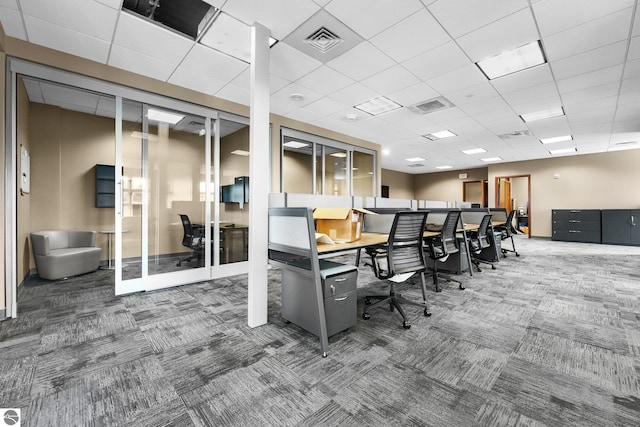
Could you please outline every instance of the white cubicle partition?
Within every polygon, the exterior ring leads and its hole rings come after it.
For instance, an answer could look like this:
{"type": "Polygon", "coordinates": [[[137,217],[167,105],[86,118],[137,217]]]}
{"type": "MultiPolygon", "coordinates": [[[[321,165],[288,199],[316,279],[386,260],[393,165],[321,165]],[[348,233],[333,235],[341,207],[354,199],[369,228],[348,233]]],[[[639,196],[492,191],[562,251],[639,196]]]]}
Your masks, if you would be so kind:
{"type": "Polygon", "coordinates": [[[418,203],[416,200],[404,199],[393,198],[367,197],[365,201],[365,208],[401,208],[411,210],[416,210],[418,207],[418,203]]]}
{"type": "Polygon", "coordinates": [[[285,193],[269,193],[269,206],[270,208],[281,207],[286,207],[286,198],[285,193]]]}
{"type": "Polygon", "coordinates": [[[446,201],[421,200],[419,202],[418,200],[418,205],[419,209],[438,208],[446,208],[450,207],[448,202],[446,201]]]}
{"type": "Polygon", "coordinates": [[[364,208],[363,198],[359,196],[342,196],[320,195],[293,193],[269,193],[269,207],[304,207],[315,208],[319,207],[340,208],[346,207],[359,208],[364,208]]]}

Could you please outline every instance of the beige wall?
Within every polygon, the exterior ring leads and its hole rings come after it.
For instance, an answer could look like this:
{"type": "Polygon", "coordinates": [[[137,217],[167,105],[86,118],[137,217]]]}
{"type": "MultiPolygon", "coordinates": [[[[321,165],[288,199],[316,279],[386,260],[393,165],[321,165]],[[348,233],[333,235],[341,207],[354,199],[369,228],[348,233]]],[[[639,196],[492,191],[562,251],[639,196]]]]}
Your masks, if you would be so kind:
{"type": "Polygon", "coordinates": [[[528,197],[528,178],[524,177],[518,178],[511,178],[511,197],[513,204],[513,208],[517,209],[521,206],[526,212],[528,197]]]}
{"type": "Polygon", "coordinates": [[[461,170],[415,175],[415,199],[420,200],[453,201],[462,201],[463,197],[463,181],[477,181],[487,179],[488,168],[479,168],[477,169],[461,170]],[[467,178],[460,180],[458,176],[462,173],[467,173],[467,178]]]}
{"type": "Polygon", "coordinates": [[[313,159],[311,155],[292,151],[285,151],[285,154],[283,158],[283,171],[286,171],[286,175],[283,176],[283,187],[285,192],[292,193],[311,193],[313,179],[312,174],[311,163],[313,159]]]}
{"type": "Polygon", "coordinates": [[[614,152],[562,157],[547,159],[491,165],[489,169],[489,202],[492,207],[495,203],[495,178],[501,176],[531,174],[530,228],[532,236],[551,237],[551,209],[587,209],[640,208],[640,188],[637,184],[640,180],[640,149],[614,152]],[[554,174],[559,174],[559,179],[554,179],[554,174]]]}
{"type": "Polygon", "coordinates": [[[385,185],[389,186],[389,198],[408,199],[412,200],[415,199],[415,175],[384,169],[382,169],[381,176],[381,185],[385,185]]]}
{"type": "MultiPolygon", "coordinates": [[[[249,169],[249,157],[232,154],[230,153],[235,150],[242,150],[249,151],[250,138],[249,131],[249,125],[220,139],[220,185],[225,185],[234,184],[236,177],[250,176],[249,169]]],[[[220,220],[230,222],[235,224],[248,225],[249,221],[249,216],[250,202],[241,207],[239,203],[220,203],[220,220]]]]}

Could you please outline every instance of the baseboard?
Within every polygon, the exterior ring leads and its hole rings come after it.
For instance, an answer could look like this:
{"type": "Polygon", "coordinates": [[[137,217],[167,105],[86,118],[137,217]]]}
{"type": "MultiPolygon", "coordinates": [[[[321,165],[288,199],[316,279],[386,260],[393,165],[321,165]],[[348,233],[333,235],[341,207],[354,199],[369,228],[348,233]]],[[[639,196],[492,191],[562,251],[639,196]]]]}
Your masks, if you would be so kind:
{"type": "Polygon", "coordinates": [[[6,310],[7,309],[4,308],[0,309],[0,321],[6,320],[6,310]]]}

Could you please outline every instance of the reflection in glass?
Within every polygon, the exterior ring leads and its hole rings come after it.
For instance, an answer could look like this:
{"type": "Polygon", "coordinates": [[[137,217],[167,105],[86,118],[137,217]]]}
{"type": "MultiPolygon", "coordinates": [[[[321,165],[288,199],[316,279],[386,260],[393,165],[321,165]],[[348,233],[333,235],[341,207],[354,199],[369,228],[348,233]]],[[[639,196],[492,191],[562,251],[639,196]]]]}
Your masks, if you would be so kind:
{"type": "Polygon", "coordinates": [[[347,150],[326,146],[324,148],[324,162],[325,166],[324,183],[325,185],[323,194],[328,195],[348,195],[348,155],[347,150]]]}
{"type": "Polygon", "coordinates": [[[374,181],[374,155],[357,151],[353,151],[353,166],[352,170],[353,188],[353,196],[370,197],[375,196],[374,181]]]}

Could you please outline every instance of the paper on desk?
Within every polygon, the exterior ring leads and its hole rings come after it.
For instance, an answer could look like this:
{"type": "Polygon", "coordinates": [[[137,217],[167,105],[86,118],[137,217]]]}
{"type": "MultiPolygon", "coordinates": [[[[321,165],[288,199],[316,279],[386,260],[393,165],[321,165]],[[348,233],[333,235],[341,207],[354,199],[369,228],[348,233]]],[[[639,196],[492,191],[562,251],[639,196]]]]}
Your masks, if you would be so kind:
{"type": "Polygon", "coordinates": [[[329,244],[334,245],[335,243],[330,237],[325,234],[321,233],[315,233],[316,242],[318,243],[325,244],[329,244]]]}
{"type": "Polygon", "coordinates": [[[388,280],[392,281],[396,283],[400,283],[405,281],[411,277],[414,273],[415,272],[409,272],[407,273],[397,274],[388,279],[388,280]]]}

